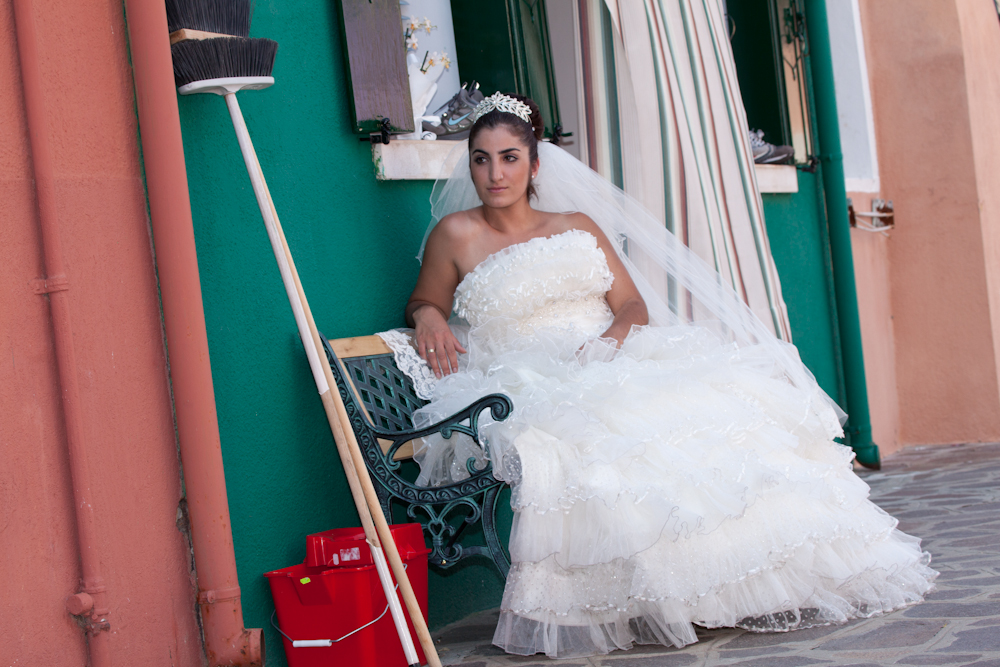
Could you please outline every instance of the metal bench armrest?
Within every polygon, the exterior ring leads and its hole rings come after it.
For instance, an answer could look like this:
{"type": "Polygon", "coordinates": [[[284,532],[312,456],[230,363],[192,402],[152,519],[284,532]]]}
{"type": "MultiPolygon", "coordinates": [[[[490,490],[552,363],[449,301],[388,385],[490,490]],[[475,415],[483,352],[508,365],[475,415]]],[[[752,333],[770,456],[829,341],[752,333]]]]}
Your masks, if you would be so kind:
{"type": "MultiPolygon", "coordinates": [[[[387,460],[398,466],[398,461],[393,460],[397,450],[411,440],[439,433],[447,440],[456,432],[466,434],[482,447],[483,445],[479,438],[479,420],[482,413],[488,408],[493,421],[503,421],[510,415],[513,406],[509,398],[501,394],[490,394],[475,401],[465,408],[445,419],[424,428],[400,432],[394,432],[371,426],[377,437],[389,440],[393,443],[385,453],[387,460]],[[462,423],[467,420],[468,424],[462,423]]],[[[483,472],[474,467],[474,459],[470,458],[467,462],[467,468],[471,476],[483,472]]]]}

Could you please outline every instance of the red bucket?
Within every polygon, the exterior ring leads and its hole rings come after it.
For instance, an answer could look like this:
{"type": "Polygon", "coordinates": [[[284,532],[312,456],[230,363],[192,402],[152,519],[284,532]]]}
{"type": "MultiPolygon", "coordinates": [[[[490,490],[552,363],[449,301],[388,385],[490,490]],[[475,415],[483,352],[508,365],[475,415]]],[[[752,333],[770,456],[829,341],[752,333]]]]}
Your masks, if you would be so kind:
{"type": "MultiPolygon", "coordinates": [[[[289,667],[326,667],[333,665],[368,667],[406,667],[407,663],[390,612],[386,612],[378,621],[349,636],[345,636],[382,615],[386,608],[387,601],[361,527],[327,531],[307,536],[307,562],[264,574],[269,581],[289,667]],[[293,646],[293,640],[338,640],[327,646],[293,646]]],[[[389,526],[425,620],[427,616],[427,553],[420,524],[412,523],[389,526]]],[[[426,662],[400,593],[400,602],[421,662],[426,662]]]]}

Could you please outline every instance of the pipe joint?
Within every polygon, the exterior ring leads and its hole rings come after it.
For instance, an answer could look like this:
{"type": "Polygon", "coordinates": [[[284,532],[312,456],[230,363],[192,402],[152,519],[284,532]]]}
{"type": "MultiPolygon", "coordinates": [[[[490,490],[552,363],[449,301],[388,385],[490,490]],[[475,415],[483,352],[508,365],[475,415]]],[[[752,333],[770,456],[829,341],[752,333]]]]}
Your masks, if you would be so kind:
{"type": "Polygon", "coordinates": [[[81,616],[90,612],[94,607],[94,601],[92,596],[85,592],[81,592],[68,597],[65,604],[68,612],[72,615],[77,616],[81,616]]]}
{"type": "Polygon", "coordinates": [[[257,628],[247,629],[243,627],[240,593],[240,587],[204,590],[199,593],[198,598],[205,637],[212,637],[212,641],[205,641],[205,648],[210,667],[234,666],[249,667],[261,667],[264,663],[264,642],[262,629],[257,628]]]}
{"type": "Polygon", "coordinates": [[[93,596],[86,592],[80,592],[68,597],[65,603],[66,611],[76,617],[86,634],[93,637],[104,631],[109,631],[111,626],[107,618],[110,609],[96,609],[96,602],[93,596]]]}
{"type": "Polygon", "coordinates": [[[97,635],[104,631],[110,631],[110,624],[103,616],[99,616],[95,614],[94,617],[88,618],[86,624],[86,633],[92,637],[97,635]]]}
{"type": "Polygon", "coordinates": [[[42,295],[60,291],[64,291],[69,290],[69,281],[67,275],[58,275],[45,278],[34,279],[31,283],[33,292],[37,295],[42,295]]]}
{"type": "Polygon", "coordinates": [[[228,588],[201,591],[198,596],[198,602],[200,605],[211,604],[228,600],[239,600],[242,594],[239,586],[228,588]]]}
{"type": "Polygon", "coordinates": [[[250,667],[260,667],[264,665],[265,655],[265,648],[262,628],[245,629],[239,634],[227,640],[205,647],[209,663],[213,667],[233,666],[250,667]]]}

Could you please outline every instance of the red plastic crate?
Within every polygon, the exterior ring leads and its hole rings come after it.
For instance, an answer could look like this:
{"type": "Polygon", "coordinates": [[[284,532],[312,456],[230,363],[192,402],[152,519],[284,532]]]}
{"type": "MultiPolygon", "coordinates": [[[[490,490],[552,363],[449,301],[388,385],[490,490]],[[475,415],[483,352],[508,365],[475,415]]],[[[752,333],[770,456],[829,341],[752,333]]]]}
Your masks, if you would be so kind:
{"type": "MultiPolygon", "coordinates": [[[[327,531],[307,536],[307,562],[264,574],[269,581],[281,630],[294,640],[338,639],[379,616],[386,607],[386,598],[361,527],[327,531]]],[[[341,665],[363,667],[406,667],[407,663],[389,611],[378,622],[328,647],[294,647],[287,637],[282,639],[289,667],[325,667],[341,665]]],[[[427,553],[420,524],[396,524],[390,528],[425,620],[427,620],[427,553]]],[[[426,661],[400,595],[400,602],[406,616],[412,639],[422,664],[426,661]]]]}

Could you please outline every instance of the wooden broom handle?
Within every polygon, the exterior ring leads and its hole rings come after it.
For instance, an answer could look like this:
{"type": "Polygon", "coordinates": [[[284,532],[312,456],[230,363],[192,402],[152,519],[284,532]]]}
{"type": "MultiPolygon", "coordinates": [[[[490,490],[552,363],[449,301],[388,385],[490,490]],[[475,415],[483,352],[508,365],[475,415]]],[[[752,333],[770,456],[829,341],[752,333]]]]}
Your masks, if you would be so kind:
{"type": "MultiPolygon", "coordinates": [[[[348,434],[353,435],[349,422],[338,417],[347,411],[335,409],[337,404],[343,405],[338,391],[333,397],[333,411],[339,419],[330,419],[331,387],[332,373],[326,356],[318,354],[323,347],[310,312],[307,319],[308,304],[298,277],[255,151],[234,93],[228,92],[225,97],[240,147],[282,277],[319,393],[325,398],[324,403],[339,452],[343,446],[353,444],[357,450],[356,439],[343,437],[337,441],[337,425],[346,426],[348,434]]],[[[374,507],[376,512],[368,516],[381,518],[381,526],[376,522],[376,535],[367,535],[377,570],[384,589],[408,664],[416,667],[419,661],[389,573],[383,549],[377,547],[378,537],[390,545],[391,561],[413,623],[431,667],[440,667],[440,663],[393,539],[358,450],[349,454],[351,465],[345,467],[350,485],[352,468],[362,489],[362,495],[367,502],[356,504],[359,515],[363,516],[374,507]]]]}
{"type": "MultiPolygon", "coordinates": [[[[330,390],[321,396],[345,470],[351,470],[359,484],[370,513],[369,520],[373,522],[389,564],[394,573],[415,630],[430,667],[441,667],[440,660],[405,569],[375,490],[368,473],[367,468],[326,355],[321,353],[320,360],[330,390]],[[349,465],[342,450],[341,443],[346,444],[349,465]]],[[[278,234],[286,256],[313,339],[318,351],[325,348],[316,326],[270,194],[265,182],[264,187],[278,234]]],[[[263,181],[263,176],[258,161],[257,168],[263,181]]],[[[348,472],[348,480],[350,485],[352,475],[348,472]]],[[[356,490],[352,487],[357,502],[356,490]]],[[[362,516],[363,526],[366,519],[362,516]]]]}

